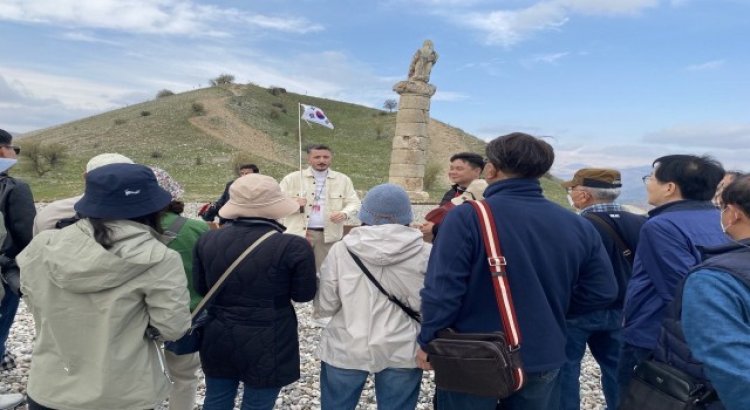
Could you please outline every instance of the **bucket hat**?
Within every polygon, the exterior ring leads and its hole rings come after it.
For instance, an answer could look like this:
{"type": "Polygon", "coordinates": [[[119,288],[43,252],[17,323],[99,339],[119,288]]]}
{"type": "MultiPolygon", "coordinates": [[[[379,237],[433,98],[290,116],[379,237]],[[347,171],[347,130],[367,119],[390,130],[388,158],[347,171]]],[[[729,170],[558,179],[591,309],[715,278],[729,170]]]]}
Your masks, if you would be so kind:
{"type": "Polygon", "coordinates": [[[118,163],[102,166],[86,174],[85,194],[74,206],[75,211],[84,217],[107,219],[129,219],[144,216],[164,209],[171,201],[171,194],[160,187],[152,170],[143,165],[118,163]]]}
{"type": "Polygon", "coordinates": [[[388,183],[375,186],[367,192],[362,202],[358,217],[364,224],[371,225],[395,224],[406,225],[411,223],[413,219],[413,214],[411,204],[408,195],[404,189],[397,185],[388,183]]]}
{"type": "Polygon", "coordinates": [[[226,219],[235,219],[243,217],[258,217],[270,219],[281,219],[299,210],[299,204],[282,192],[278,182],[270,176],[258,174],[249,174],[236,179],[229,188],[229,200],[218,212],[220,217],[226,219]]]}

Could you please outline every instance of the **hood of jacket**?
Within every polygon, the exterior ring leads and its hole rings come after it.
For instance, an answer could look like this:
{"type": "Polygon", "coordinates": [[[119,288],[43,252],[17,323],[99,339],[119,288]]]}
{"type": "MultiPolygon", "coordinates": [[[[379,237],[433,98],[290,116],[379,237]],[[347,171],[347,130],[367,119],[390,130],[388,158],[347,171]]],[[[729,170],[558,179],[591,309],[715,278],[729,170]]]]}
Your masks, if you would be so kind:
{"type": "Polygon", "coordinates": [[[133,221],[121,220],[106,223],[110,229],[113,245],[110,249],[106,249],[94,240],[93,227],[87,220],[81,220],[75,224],[60,230],[53,230],[40,233],[40,244],[34,248],[43,264],[45,272],[56,286],[74,293],[92,293],[120,286],[141,274],[163,260],[168,248],[160,243],[155,244],[154,239],[160,237],[158,233],[148,226],[133,221]]]}
{"type": "Polygon", "coordinates": [[[343,238],[346,247],[367,263],[378,266],[385,266],[398,264],[420,253],[424,245],[422,234],[418,229],[396,224],[387,224],[374,226],[364,226],[352,229],[348,235],[343,238]]]}

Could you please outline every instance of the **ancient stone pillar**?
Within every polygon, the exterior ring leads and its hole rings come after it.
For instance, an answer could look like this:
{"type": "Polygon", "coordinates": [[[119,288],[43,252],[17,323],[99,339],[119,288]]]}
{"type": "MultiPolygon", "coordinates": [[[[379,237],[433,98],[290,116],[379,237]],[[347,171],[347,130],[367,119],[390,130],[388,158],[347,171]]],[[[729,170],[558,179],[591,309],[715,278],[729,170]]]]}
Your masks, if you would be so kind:
{"type": "Polygon", "coordinates": [[[397,115],[395,133],[393,140],[389,176],[389,182],[402,186],[407,192],[413,201],[426,201],[430,196],[424,191],[423,182],[429,144],[428,126],[430,118],[429,113],[431,98],[437,88],[428,82],[431,69],[437,59],[437,55],[434,51],[430,40],[426,40],[423,46],[415,53],[410,66],[408,80],[397,83],[392,89],[400,95],[399,109],[397,115]]]}

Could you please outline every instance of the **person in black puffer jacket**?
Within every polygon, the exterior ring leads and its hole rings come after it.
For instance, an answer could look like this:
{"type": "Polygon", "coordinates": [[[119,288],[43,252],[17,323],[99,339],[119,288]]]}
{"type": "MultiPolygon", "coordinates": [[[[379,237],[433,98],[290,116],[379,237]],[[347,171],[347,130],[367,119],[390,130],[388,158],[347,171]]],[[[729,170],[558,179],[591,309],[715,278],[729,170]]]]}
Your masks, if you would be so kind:
{"type": "Polygon", "coordinates": [[[275,221],[299,210],[297,202],[285,196],[274,179],[266,175],[251,174],[234,181],[229,190],[229,201],[219,210],[219,216],[230,221],[224,228],[209,232],[199,239],[194,252],[194,285],[200,294],[205,295],[223,273],[241,253],[262,236],[271,231],[277,232],[265,241],[230,273],[223,287],[207,308],[211,321],[206,325],[200,355],[206,382],[205,410],[232,409],[240,380],[244,384],[243,409],[251,403],[256,409],[272,409],[281,387],[300,379],[300,360],[296,312],[291,302],[306,302],[312,300],[316,292],[316,271],[312,248],[303,237],[282,233],[286,227],[275,221]]]}

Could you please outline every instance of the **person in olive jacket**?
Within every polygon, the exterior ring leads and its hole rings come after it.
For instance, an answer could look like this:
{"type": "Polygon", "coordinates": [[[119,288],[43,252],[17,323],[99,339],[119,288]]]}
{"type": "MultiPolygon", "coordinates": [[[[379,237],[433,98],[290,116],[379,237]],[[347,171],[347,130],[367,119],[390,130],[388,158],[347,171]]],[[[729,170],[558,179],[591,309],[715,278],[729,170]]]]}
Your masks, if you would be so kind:
{"type": "Polygon", "coordinates": [[[206,395],[203,410],[232,409],[240,381],[244,384],[242,408],[272,409],[281,388],[300,378],[300,360],[296,312],[291,302],[306,302],[312,300],[316,292],[316,270],[312,248],[303,237],[282,233],[286,228],[276,221],[299,210],[298,203],[283,194],[277,182],[268,175],[251,174],[236,180],[229,189],[229,201],[219,211],[220,217],[230,220],[222,229],[209,232],[200,238],[194,252],[194,286],[204,296],[236,258],[259,238],[270,231],[277,232],[258,247],[230,273],[224,285],[208,307],[210,320],[205,329],[200,355],[206,381],[206,395]]]}

